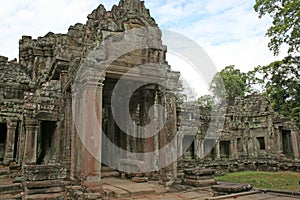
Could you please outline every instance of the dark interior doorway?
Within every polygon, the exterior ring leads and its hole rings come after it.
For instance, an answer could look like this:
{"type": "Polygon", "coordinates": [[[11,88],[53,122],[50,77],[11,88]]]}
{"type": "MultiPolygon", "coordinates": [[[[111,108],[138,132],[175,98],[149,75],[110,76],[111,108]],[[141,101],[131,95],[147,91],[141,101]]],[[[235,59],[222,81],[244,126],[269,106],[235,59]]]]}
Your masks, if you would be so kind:
{"type": "Polygon", "coordinates": [[[14,148],[14,150],[13,157],[15,161],[17,161],[18,149],[19,135],[19,123],[17,123],[17,126],[15,132],[14,148]]]}
{"type": "Polygon", "coordinates": [[[41,121],[40,126],[40,130],[39,147],[38,151],[37,164],[45,164],[45,160],[44,160],[47,154],[51,150],[52,144],[52,140],[56,126],[56,122],[54,121],[41,121]]]}
{"type": "Polygon", "coordinates": [[[1,162],[4,158],[5,148],[7,133],[7,127],[6,123],[0,123],[0,160],[1,162]]]}
{"type": "Polygon", "coordinates": [[[265,138],[263,137],[257,137],[257,140],[259,144],[259,150],[265,150],[265,138]]]}
{"type": "Polygon", "coordinates": [[[195,158],[194,138],[196,138],[192,135],[185,135],[183,139],[183,147],[184,155],[183,153],[184,159],[190,160],[195,158]]]}
{"type": "Polygon", "coordinates": [[[204,142],[204,157],[206,158],[215,159],[216,155],[215,148],[216,140],[212,139],[205,139],[204,142]]]}
{"type": "Polygon", "coordinates": [[[220,141],[220,157],[223,158],[229,158],[230,156],[230,141],[220,141]]]}
{"type": "Polygon", "coordinates": [[[293,147],[292,142],[291,131],[289,130],[282,130],[282,144],[283,154],[290,158],[291,158],[295,157],[293,155],[293,147]]]}

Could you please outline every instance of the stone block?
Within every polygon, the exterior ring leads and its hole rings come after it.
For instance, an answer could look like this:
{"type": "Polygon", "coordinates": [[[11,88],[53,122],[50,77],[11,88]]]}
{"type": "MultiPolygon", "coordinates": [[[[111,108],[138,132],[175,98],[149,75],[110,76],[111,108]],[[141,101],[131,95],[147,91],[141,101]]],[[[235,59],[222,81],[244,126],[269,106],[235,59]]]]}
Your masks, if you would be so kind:
{"type": "Polygon", "coordinates": [[[143,183],[148,182],[148,178],[146,177],[133,177],[131,180],[134,182],[139,183],[143,183]]]}

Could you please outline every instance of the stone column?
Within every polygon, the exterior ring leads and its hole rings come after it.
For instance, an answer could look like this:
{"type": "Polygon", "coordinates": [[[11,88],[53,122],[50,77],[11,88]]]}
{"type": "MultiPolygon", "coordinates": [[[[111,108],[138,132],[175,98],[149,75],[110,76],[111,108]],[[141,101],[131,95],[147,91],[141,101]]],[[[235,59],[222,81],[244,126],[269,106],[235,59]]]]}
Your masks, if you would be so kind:
{"type": "Polygon", "coordinates": [[[9,165],[12,160],[13,162],[14,148],[15,138],[15,134],[17,126],[17,122],[8,122],[7,125],[7,134],[5,150],[4,159],[4,165],[9,165]]]}
{"type": "Polygon", "coordinates": [[[72,125],[72,97],[70,92],[68,92],[66,93],[65,112],[65,126],[64,124],[65,129],[65,133],[64,150],[63,155],[67,169],[67,177],[70,177],[71,156],[71,143],[72,125]]]}
{"type": "Polygon", "coordinates": [[[23,162],[26,165],[36,164],[37,144],[37,136],[39,128],[39,124],[38,120],[28,119],[25,123],[26,134],[25,143],[24,157],[23,162]]]}
{"type": "Polygon", "coordinates": [[[184,155],[183,148],[183,141],[184,135],[181,133],[182,134],[178,135],[178,154],[179,158],[183,159],[183,153],[184,155]]]}
{"type": "Polygon", "coordinates": [[[202,142],[200,137],[198,136],[200,135],[196,135],[195,139],[194,143],[195,141],[195,159],[199,160],[201,157],[202,148],[201,147],[201,142],[202,142]]]}
{"type": "Polygon", "coordinates": [[[72,93],[72,116],[71,135],[71,164],[70,175],[71,179],[74,179],[76,176],[78,179],[78,170],[77,165],[78,153],[78,136],[76,131],[75,120],[75,116],[79,114],[77,111],[77,106],[76,106],[78,94],[75,91],[73,86],[71,87],[72,93]]]}
{"type": "MultiPolygon", "coordinates": [[[[154,122],[150,121],[149,110],[152,105],[153,105],[154,99],[153,91],[149,89],[145,89],[143,93],[142,94],[143,96],[141,104],[140,115],[140,122],[141,130],[142,134],[148,133],[149,135],[153,133],[155,128],[154,127],[154,122]]],[[[141,146],[142,151],[146,153],[155,151],[154,150],[154,137],[150,137],[146,138],[141,138],[142,144],[142,148],[141,146]]],[[[146,165],[150,168],[154,167],[154,158],[152,157],[147,156],[142,159],[146,162],[146,165]]]]}
{"type": "Polygon", "coordinates": [[[170,125],[168,137],[170,138],[167,144],[171,146],[171,152],[170,150],[171,156],[171,160],[174,161],[171,165],[170,168],[171,166],[172,176],[173,176],[171,182],[175,181],[177,178],[177,154],[178,148],[177,144],[178,144],[177,130],[177,126],[176,117],[177,119],[176,110],[176,101],[175,96],[173,92],[171,92],[169,98],[169,107],[168,112],[169,110],[169,114],[170,122],[169,120],[170,125]],[[174,136],[174,143],[173,141],[169,141],[173,138],[174,136]]]}
{"type": "Polygon", "coordinates": [[[101,171],[101,162],[102,130],[102,98],[103,84],[104,78],[99,81],[99,77],[96,81],[93,76],[92,79],[86,80],[83,87],[84,91],[84,99],[83,104],[84,112],[83,116],[84,120],[83,133],[83,148],[84,148],[82,161],[83,163],[83,168],[82,170],[85,181],[84,183],[88,190],[92,190],[94,191],[100,189],[101,171]]]}
{"type": "Polygon", "coordinates": [[[200,139],[200,152],[199,157],[200,159],[204,159],[204,140],[202,139],[200,139]]]}
{"type": "Polygon", "coordinates": [[[178,155],[177,152],[177,138],[178,140],[176,133],[177,129],[176,118],[176,104],[174,96],[174,93],[169,91],[165,91],[164,93],[165,97],[165,104],[166,112],[168,112],[164,115],[166,116],[166,121],[164,127],[164,134],[162,134],[162,144],[164,145],[159,148],[161,149],[167,145],[167,147],[164,153],[165,153],[164,158],[167,163],[165,163],[165,174],[166,176],[163,183],[168,184],[173,183],[177,176],[177,164],[176,160],[177,160],[176,156],[178,155]]]}
{"type": "Polygon", "coordinates": [[[299,137],[296,136],[298,135],[297,131],[291,130],[291,139],[293,140],[291,140],[293,148],[294,159],[297,160],[299,160],[300,156],[299,153],[300,155],[299,148],[299,141],[300,143],[299,137]]]}
{"type": "Polygon", "coordinates": [[[236,137],[233,141],[232,139],[233,145],[234,154],[233,152],[233,158],[237,159],[238,157],[238,150],[237,139],[236,137]]]}
{"type": "MultiPolygon", "coordinates": [[[[159,148],[159,160],[160,178],[161,184],[164,184],[166,180],[166,166],[165,153],[162,151],[161,151],[163,147],[167,144],[167,139],[166,141],[167,135],[166,127],[164,127],[159,133],[158,144],[159,148]]],[[[158,111],[158,127],[163,127],[163,124],[165,116],[164,109],[161,107],[159,107],[157,111],[158,111]]],[[[158,105],[160,105],[165,106],[164,101],[163,91],[157,91],[157,99],[158,105]]]]}
{"type": "Polygon", "coordinates": [[[236,150],[236,145],[235,141],[237,140],[230,140],[230,144],[229,157],[231,159],[235,158],[236,150]]]}
{"type": "Polygon", "coordinates": [[[220,159],[220,141],[217,141],[217,142],[215,146],[216,155],[216,159],[220,159]]]}
{"type": "Polygon", "coordinates": [[[282,138],[281,129],[280,129],[277,127],[275,131],[275,133],[277,136],[277,142],[276,140],[277,144],[277,155],[278,157],[283,155],[282,140],[282,138]]]}

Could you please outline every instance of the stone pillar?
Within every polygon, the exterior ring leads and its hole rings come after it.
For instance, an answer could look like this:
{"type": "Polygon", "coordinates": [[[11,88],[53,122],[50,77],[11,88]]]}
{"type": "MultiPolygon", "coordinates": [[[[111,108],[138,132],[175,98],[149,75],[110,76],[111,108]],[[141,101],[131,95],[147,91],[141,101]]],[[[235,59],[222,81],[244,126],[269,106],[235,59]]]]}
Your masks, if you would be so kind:
{"type": "MultiPolygon", "coordinates": [[[[145,89],[142,94],[143,98],[142,99],[140,111],[140,122],[141,130],[142,134],[147,134],[147,132],[150,136],[154,131],[154,122],[150,121],[149,110],[152,105],[153,105],[154,99],[153,91],[148,89],[145,89]]],[[[154,150],[154,137],[148,137],[146,138],[142,138],[141,141],[143,141],[141,146],[142,152],[148,153],[149,152],[153,152],[154,150]]],[[[154,167],[154,158],[152,157],[146,156],[142,159],[146,162],[147,165],[150,169],[154,167]]]]}
{"type": "MultiPolygon", "coordinates": [[[[166,169],[165,164],[166,166],[165,153],[162,151],[161,151],[166,144],[167,144],[167,139],[166,141],[167,136],[167,132],[165,126],[159,133],[158,144],[159,148],[159,162],[160,176],[160,180],[161,184],[164,184],[166,180],[166,169]]],[[[163,124],[165,116],[164,109],[161,107],[159,107],[157,111],[158,111],[158,127],[163,127],[163,124]]],[[[164,106],[164,97],[162,91],[158,91],[157,94],[157,99],[158,105],[164,106]]]]}
{"type": "Polygon", "coordinates": [[[194,158],[198,160],[201,159],[201,151],[202,153],[201,142],[202,142],[200,137],[198,136],[200,135],[196,135],[194,143],[195,143],[195,152],[196,158],[194,158]]]}
{"type": "Polygon", "coordinates": [[[157,92],[155,92],[154,103],[154,107],[155,111],[154,116],[154,122],[155,126],[154,129],[156,130],[154,130],[156,134],[155,133],[154,140],[154,145],[155,155],[154,157],[155,161],[154,159],[155,168],[158,169],[159,163],[159,127],[157,126],[159,121],[158,114],[158,105],[159,101],[158,100],[158,96],[157,92]]]}
{"type": "Polygon", "coordinates": [[[72,125],[72,97],[70,92],[68,92],[66,93],[65,112],[65,126],[64,124],[65,130],[65,136],[63,157],[65,158],[65,162],[67,169],[67,177],[70,177],[71,153],[71,143],[72,125]]]}
{"type": "Polygon", "coordinates": [[[282,140],[282,138],[281,129],[280,129],[277,127],[275,131],[275,133],[277,137],[277,154],[278,158],[279,156],[283,156],[282,140]]]}
{"type": "Polygon", "coordinates": [[[22,119],[22,121],[20,121],[19,128],[18,126],[19,130],[18,149],[18,153],[17,157],[18,157],[17,161],[20,165],[21,164],[23,163],[24,153],[25,145],[26,131],[25,127],[25,123],[22,119]]]}
{"type": "Polygon", "coordinates": [[[171,166],[172,178],[171,183],[177,179],[177,151],[178,151],[177,147],[178,142],[177,131],[177,123],[176,118],[177,120],[176,107],[176,101],[175,96],[173,92],[172,92],[168,95],[170,95],[169,100],[169,110],[168,108],[169,116],[169,120],[170,118],[169,124],[170,122],[168,137],[171,139],[168,139],[168,145],[172,146],[171,147],[171,152],[170,150],[171,156],[171,160],[175,161],[171,164],[171,166]],[[173,137],[174,137],[174,142],[170,141],[173,137]]]}
{"type": "Polygon", "coordinates": [[[15,134],[17,126],[17,122],[8,122],[7,125],[7,135],[5,148],[4,161],[3,160],[4,165],[9,165],[12,160],[13,162],[14,148],[15,138],[15,134]]]}
{"type": "Polygon", "coordinates": [[[238,151],[237,138],[236,138],[232,141],[233,143],[233,149],[234,151],[233,158],[237,159],[238,157],[238,151]]]}
{"type": "Polygon", "coordinates": [[[293,140],[291,140],[293,148],[294,159],[297,160],[299,160],[300,158],[299,145],[298,141],[299,143],[299,138],[297,137],[298,133],[297,131],[291,130],[291,139],[293,140]]]}
{"type": "Polygon", "coordinates": [[[164,180],[164,183],[168,185],[168,184],[172,184],[173,182],[177,177],[177,143],[178,145],[177,139],[178,139],[176,135],[177,130],[176,115],[176,104],[175,100],[174,95],[173,93],[169,91],[165,91],[164,96],[165,94],[165,105],[166,111],[166,115],[165,113],[166,119],[164,127],[164,134],[162,134],[162,144],[164,145],[159,148],[161,149],[166,146],[168,146],[167,147],[164,153],[165,153],[164,158],[167,163],[165,163],[165,174],[166,176],[164,180]]]}
{"type": "Polygon", "coordinates": [[[183,159],[183,153],[184,155],[183,148],[183,141],[184,135],[181,133],[182,134],[178,135],[178,154],[181,159],[183,159]]]}
{"type": "Polygon", "coordinates": [[[231,159],[235,158],[236,152],[236,139],[234,140],[230,140],[230,147],[229,158],[231,159]]]}
{"type": "Polygon", "coordinates": [[[25,123],[26,134],[25,143],[24,157],[23,162],[26,165],[36,164],[37,145],[37,136],[39,128],[39,124],[38,120],[28,119],[25,123]]]}
{"type": "Polygon", "coordinates": [[[99,81],[99,77],[97,81],[92,76],[92,80],[90,79],[85,81],[83,88],[84,92],[83,104],[84,111],[83,109],[83,131],[82,135],[83,143],[82,171],[85,181],[84,183],[88,190],[99,190],[101,177],[101,162],[102,130],[102,100],[103,84],[104,78],[99,81]]]}
{"type": "Polygon", "coordinates": [[[204,159],[204,140],[202,139],[200,139],[200,152],[199,157],[200,159],[204,159]]]}
{"type": "Polygon", "coordinates": [[[78,152],[77,151],[78,147],[77,146],[77,142],[76,138],[77,134],[75,133],[76,129],[75,124],[75,115],[79,113],[76,112],[76,103],[77,93],[75,93],[73,86],[71,87],[72,93],[72,120],[71,137],[71,163],[70,176],[72,180],[76,177],[76,165],[77,161],[76,160],[78,152]]]}
{"type": "Polygon", "coordinates": [[[217,141],[217,142],[215,146],[216,155],[216,159],[220,159],[220,141],[217,141]]]}

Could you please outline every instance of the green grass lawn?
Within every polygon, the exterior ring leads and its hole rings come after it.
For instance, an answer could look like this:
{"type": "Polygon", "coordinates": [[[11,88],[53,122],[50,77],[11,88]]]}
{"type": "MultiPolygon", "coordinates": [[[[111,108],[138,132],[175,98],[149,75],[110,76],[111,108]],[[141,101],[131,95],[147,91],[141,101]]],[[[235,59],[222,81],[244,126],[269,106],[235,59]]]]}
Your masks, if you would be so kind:
{"type": "Polygon", "coordinates": [[[221,181],[225,181],[251,184],[256,188],[274,189],[279,190],[286,190],[299,191],[300,189],[299,180],[300,182],[300,173],[294,172],[270,172],[244,171],[246,172],[241,172],[229,173],[223,176],[216,177],[216,180],[221,181]]]}

